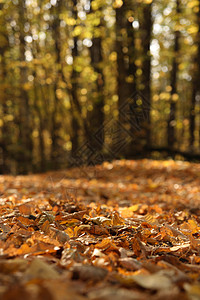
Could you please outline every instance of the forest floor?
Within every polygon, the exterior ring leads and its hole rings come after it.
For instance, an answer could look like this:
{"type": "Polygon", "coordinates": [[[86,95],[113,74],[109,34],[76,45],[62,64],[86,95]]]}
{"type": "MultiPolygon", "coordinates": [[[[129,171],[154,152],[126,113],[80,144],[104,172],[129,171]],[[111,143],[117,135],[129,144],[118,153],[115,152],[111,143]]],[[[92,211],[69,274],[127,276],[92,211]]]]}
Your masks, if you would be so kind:
{"type": "Polygon", "coordinates": [[[57,172],[50,172],[45,174],[22,176],[0,176],[0,299],[5,300],[18,299],[41,300],[82,300],[86,299],[97,300],[151,300],[200,299],[200,165],[186,162],[142,160],[136,161],[121,160],[95,167],[86,167],[57,172]]]}

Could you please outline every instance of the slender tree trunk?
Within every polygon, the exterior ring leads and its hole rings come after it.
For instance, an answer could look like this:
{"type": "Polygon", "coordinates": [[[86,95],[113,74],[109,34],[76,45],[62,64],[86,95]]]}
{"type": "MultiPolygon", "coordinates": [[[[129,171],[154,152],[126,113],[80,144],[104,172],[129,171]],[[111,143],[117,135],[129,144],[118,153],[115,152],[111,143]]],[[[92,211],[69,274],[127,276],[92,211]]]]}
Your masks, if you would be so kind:
{"type": "MultiPolygon", "coordinates": [[[[9,130],[7,125],[4,121],[2,128],[1,129],[1,136],[2,134],[1,142],[2,164],[1,162],[1,173],[7,173],[8,169],[8,154],[7,145],[9,144],[10,136],[9,130]]],[[[4,54],[4,50],[2,49],[0,49],[1,62],[0,67],[1,65],[1,73],[2,83],[4,80],[4,84],[2,84],[2,90],[0,95],[1,101],[2,110],[3,116],[6,116],[7,112],[8,114],[6,102],[7,99],[5,82],[7,74],[6,69],[5,59],[4,54]]]]}
{"type": "MultiPolygon", "coordinates": [[[[19,163],[18,167],[20,172],[26,173],[32,170],[32,159],[33,159],[32,155],[33,151],[32,130],[32,123],[30,107],[29,100],[28,92],[24,89],[24,85],[27,81],[27,71],[26,66],[20,66],[20,82],[21,86],[20,90],[21,92],[20,115],[20,120],[19,127],[20,135],[19,137],[21,145],[21,153],[19,153],[19,163]]],[[[25,64],[25,39],[24,41],[25,36],[24,27],[25,21],[26,7],[25,0],[20,0],[19,3],[20,28],[20,61],[25,64]]]]}
{"type": "MultiPolygon", "coordinates": [[[[76,110],[80,116],[81,114],[81,108],[78,99],[77,91],[78,87],[77,80],[78,82],[78,72],[77,72],[75,67],[76,59],[78,56],[78,50],[77,45],[78,39],[76,35],[74,38],[74,45],[72,50],[73,64],[73,68],[71,76],[71,81],[72,85],[71,92],[72,99],[71,100],[71,105],[73,114],[72,121],[72,138],[71,136],[72,142],[72,154],[73,156],[76,152],[78,148],[79,143],[78,140],[78,132],[80,128],[79,122],[78,121],[76,116],[75,118],[76,110]]],[[[77,18],[77,9],[76,4],[77,6],[77,1],[75,0],[73,0],[73,12],[74,18],[78,19],[77,18]]]]}
{"type": "Polygon", "coordinates": [[[57,7],[53,7],[54,13],[54,19],[52,27],[53,32],[53,36],[55,44],[55,50],[56,60],[55,62],[56,66],[57,78],[54,85],[54,99],[52,115],[51,120],[51,137],[52,141],[51,150],[51,163],[54,169],[58,167],[58,163],[57,163],[61,150],[61,145],[59,144],[60,140],[59,131],[61,126],[61,122],[58,120],[59,114],[59,105],[61,105],[60,100],[57,95],[57,93],[60,87],[59,86],[59,80],[60,82],[63,78],[62,69],[61,46],[62,42],[62,38],[60,32],[60,14],[62,10],[62,0],[61,0],[57,3],[57,7]]]}
{"type": "MultiPolygon", "coordinates": [[[[4,15],[2,14],[3,19],[1,23],[2,29],[0,34],[3,39],[4,43],[0,43],[0,55],[1,59],[0,64],[0,81],[1,87],[0,100],[2,113],[3,117],[2,119],[4,120],[4,117],[8,112],[7,106],[6,103],[8,98],[7,97],[7,76],[6,61],[5,54],[8,48],[9,43],[8,42],[8,33],[6,27],[6,19],[4,15]]],[[[0,145],[1,149],[1,160],[0,173],[6,173],[9,171],[8,164],[8,151],[7,146],[10,142],[11,136],[9,129],[6,122],[4,121],[3,120],[3,124],[1,128],[1,141],[0,145]]],[[[0,10],[3,10],[4,3],[0,3],[0,10]]]]}
{"type": "MultiPolygon", "coordinates": [[[[82,120],[82,111],[80,103],[79,103],[77,91],[78,91],[78,79],[79,75],[77,71],[75,66],[78,55],[78,46],[77,48],[78,37],[76,36],[72,39],[74,39],[74,46],[72,49],[73,64],[73,68],[71,76],[71,85],[72,85],[71,89],[67,89],[71,104],[71,111],[72,119],[71,123],[72,127],[72,133],[71,137],[72,147],[72,155],[76,153],[79,144],[78,137],[79,132],[80,128],[80,122],[83,122],[83,128],[85,135],[89,140],[89,130],[87,125],[86,120],[82,120]]],[[[56,56],[56,63],[58,68],[57,73],[57,77],[58,79],[54,87],[55,91],[55,104],[60,101],[56,95],[56,91],[59,87],[58,83],[60,79],[61,80],[66,83],[66,80],[63,72],[62,65],[63,64],[61,55],[62,49],[62,38],[60,28],[60,21],[59,16],[62,11],[64,2],[60,0],[55,8],[55,17],[53,25],[54,38],[55,42],[56,56]]],[[[57,154],[58,144],[59,138],[57,134],[59,128],[56,115],[57,115],[58,105],[54,105],[54,111],[52,115],[52,159],[56,159],[57,154]]],[[[72,10],[73,17],[76,21],[78,16],[77,13],[77,0],[72,0],[72,5],[73,3],[72,10]]]]}
{"type": "MultiPolygon", "coordinates": [[[[45,144],[44,131],[47,126],[46,117],[46,113],[48,116],[48,110],[44,109],[42,104],[40,107],[40,103],[43,104],[48,107],[48,104],[44,102],[46,99],[45,94],[42,87],[37,79],[36,69],[36,65],[34,70],[33,73],[34,80],[33,93],[33,103],[35,111],[35,113],[38,119],[39,123],[36,127],[38,126],[39,151],[39,168],[40,172],[42,172],[46,171],[46,163],[45,148],[45,144]]],[[[37,43],[33,42],[32,48],[33,50],[33,56],[36,60],[39,52],[38,48],[37,43]]]]}
{"type": "MultiPolygon", "coordinates": [[[[126,9],[124,3],[121,7],[117,8],[116,9],[116,42],[117,62],[117,80],[118,100],[118,106],[120,109],[125,102],[129,96],[129,92],[128,83],[126,82],[127,74],[127,66],[125,62],[123,49],[124,47],[124,38],[122,34],[122,29],[127,27],[126,26],[126,9]]],[[[124,123],[124,119],[123,112],[119,109],[119,122],[124,123]]]]}
{"type": "MultiPolygon", "coordinates": [[[[170,115],[168,121],[168,146],[169,148],[173,148],[176,141],[175,134],[175,128],[176,110],[176,103],[173,98],[173,94],[177,94],[177,89],[178,69],[178,61],[179,47],[180,49],[179,43],[180,37],[180,33],[179,31],[175,31],[174,50],[174,56],[172,64],[171,83],[171,89],[172,87],[171,94],[170,113],[170,115]]],[[[180,10],[180,0],[177,0],[176,3],[176,14],[179,15],[181,11],[180,10]]]]}
{"type": "MultiPolygon", "coordinates": [[[[92,45],[90,49],[91,64],[94,70],[98,75],[97,74],[96,87],[96,95],[94,99],[93,100],[93,109],[91,113],[89,115],[90,122],[91,134],[92,135],[100,129],[101,129],[101,133],[99,137],[98,138],[98,142],[94,139],[92,137],[91,143],[95,150],[98,150],[98,152],[101,152],[103,148],[104,140],[104,106],[105,102],[104,95],[104,76],[102,68],[103,57],[102,56],[102,38],[103,37],[99,36],[97,37],[93,37],[92,41],[92,45]]],[[[102,23],[102,17],[99,18],[101,18],[100,23],[98,26],[99,29],[101,29],[102,23]]],[[[94,1],[91,1],[91,8],[92,6],[92,2],[94,1]]],[[[92,9],[91,12],[92,14],[92,9]]]]}
{"type": "MultiPolygon", "coordinates": [[[[58,125],[56,119],[57,111],[57,107],[56,102],[58,105],[59,100],[56,95],[56,91],[59,87],[58,85],[58,81],[61,80],[66,83],[66,80],[63,71],[62,67],[63,63],[61,55],[62,49],[62,38],[60,30],[60,21],[59,16],[62,12],[64,5],[64,1],[60,0],[54,10],[55,20],[54,18],[53,28],[55,45],[56,53],[57,75],[57,81],[54,87],[55,94],[55,98],[54,109],[52,116],[52,150],[51,159],[56,160],[58,145],[57,145],[59,138],[56,132],[58,129],[58,125]]],[[[72,122],[71,120],[72,130],[71,138],[72,146],[72,153],[75,153],[78,147],[78,131],[80,127],[78,120],[78,117],[76,112],[77,108],[80,115],[81,113],[81,108],[78,101],[77,90],[77,82],[78,74],[74,67],[71,76],[72,85],[72,89],[67,89],[71,104],[71,110],[72,122]]],[[[74,37],[74,46],[72,50],[72,56],[74,61],[78,55],[77,42],[77,37],[74,37]]],[[[73,0],[73,6],[72,10],[74,19],[77,19],[77,9],[76,7],[77,1],[73,0]]]]}
{"type": "Polygon", "coordinates": [[[144,4],[143,13],[143,19],[141,23],[142,40],[143,50],[143,54],[144,60],[143,58],[142,75],[142,80],[143,88],[142,93],[146,103],[145,112],[146,119],[144,123],[145,137],[146,142],[145,143],[147,147],[150,147],[151,140],[150,135],[151,137],[150,122],[151,124],[150,119],[151,97],[151,58],[150,49],[152,30],[153,21],[152,20],[152,2],[149,4],[144,4]]]}
{"type": "MultiPolygon", "coordinates": [[[[194,136],[195,128],[195,108],[196,102],[197,100],[199,104],[200,102],[200,89],[199,85],[200,71],[200,18],[199,11],[196,16],[197,18],[197,22],[199,29],[197,35],[196,44],[197,42],[197,51],[196,55],[194,59],[193,66],[193,71],[192,90],[192,96],[190,110],[190,146],[192,150],[193,150],[195,139],[195,134],[194,136]]],[[[200,0],[199,2],[199,10],[200,8],[200,0]]],[[[200,139],[199,141],[199,148],[200,146],[200,139]]]]}
{"type": "MultiPolygon", "coordinates": [[[[132,25],[132,20],[127,19],[126,21],[127,37],[128,57],[129,58],[128,73],[129,81],[128,79],[129,97],[133,98],[137,91],[136,76],[137,67],[135,63],[136,58],[137,58],[135,42],[135,33],[134,29],[132,25]]],[[[135,146],[135,136],[134,131],[135,133],[135,128],[133,118],[133,112],[129,112],[130,118],[130,124],[129,129],[130,135],[132,138],[129,145],[128,156],[132,158],[133,154],[135,146]]],[[[131,8],[132,4],[130,0],[128,1],[127,2],[127,12],[132,9],[131,8]]]]}
{"type": "Polygon", "coordinates": [[[137,66],[135,65],[136,55],[135,39],[133,25],[132,27],[132,23],[127,20],[126,24],[127,28],[128,40],[128,54],[129,60],[128,73],[129,79],[130,77],[128,84],[129,88],[129,92],[130,96],[136,93],[137,86],[136,83],[136,76],[137,66]]]}
{"type": "MultiPolygon", "coordinates": [[[[40,165],[40,171],[43,172],[46,170],[46,165],[45,148],[45,144],[44,137],[43,132],[44,134],[45,124],[44,119],[42,115],[41,108],[38,103],[40,98],[39,92],[39,88],[35,83],[34,85],[34,105],[35,109],[39,122],[39,147],[40,165]]],[[[36,79],[35,73],[34,76],[36,79]]]]}
{"type": "Polygon", "coordinates": [[[121,149],[117,154],[115,151],[115,147],[113,147],[113,152],[116,158],[126,155],[127,151],[127,146],[122,145],[125,144],[124,137],[124,127],[127,127],[127,124],[129,116],[125,115],[123,106],[126,105],[126,101],[128,105],[130,95],[129,90],[129,85],[127,81],[128,73],[128,63],[125,58],[124,47],[127,46],[127,36],[123,32],[127,25],[126,7],[125,2],[122,6],[116,8],[116,29],[115,27],[116,35],[116,41],[117,63],[117,83],[118,105],[118,113],[119,111],[118,120],[119,122],[117,130],[117,144],[120,145],[121,149]]]}
{"type": "Polygon", "coordinates": [[[194,138],[195,124],[195,112],[196,96],[197,92],[196,90],[196,86],[194,82],[195,80],[193,77],[193,83],[192,96],[190,110],[190,146],[191,150],[193,149],[195,137],[194,138]]]}
{"type": "MultiPolygon", "coordinates": [[[[78,79],[79,75],[77,71],[76,70],[76,62],[78,55],[78,45],[77,47],[78,37],[74,35],[74,45],[72,50],[73,64],[73,68],[71,76],[71,82],[72,86],[71,91],[71,104],[74,117],[73,116],[72,125],[73,132],[72,139],[72,155],[76,154],[78,147],[79,143],[78,138],[78,132],[80,128],[80,126],[77,117],[75,117],[75,114],[78,114],[78,116],[83,126],[83,130],[86,141],[90,141],[91,140],[91,136],[89,128],[86,120],[82,118],[82,110],[81,106],[79,102],[77,91],[78,91],[78,79]]],[[[73,17],[76,21],[78,17],[77,10],[77,0],[72,0],[73,6],[72,10],[73,16],[73,17]]]]}

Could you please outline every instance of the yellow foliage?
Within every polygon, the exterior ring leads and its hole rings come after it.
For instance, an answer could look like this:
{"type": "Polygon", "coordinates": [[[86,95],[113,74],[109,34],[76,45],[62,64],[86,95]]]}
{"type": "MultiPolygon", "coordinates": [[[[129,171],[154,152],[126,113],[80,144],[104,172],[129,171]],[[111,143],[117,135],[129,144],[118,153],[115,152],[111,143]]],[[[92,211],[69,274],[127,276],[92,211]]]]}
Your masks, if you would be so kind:
{"type": "Polygon", "coordinates": [[[9,114],[4,116],[4,121],[13,121],[14,117],[15,116],[9,114]]]}
{"type": "MultiPolygon", "coordinates": [[[[65,143],[64,148],[68,151],[70,151],[72,148],[72,143],[73,142],[69,141],[65,143]]],[[[67,231],[66,233],[68,233],[67,231]]]]}
{"type": "Polygon", "coordinates": [[[112,61],[116,61],[117,59],[117,52],[113,51],[109,56],[109,60],[112,61]]]}
{"type": "Polygon", "coordinates": [[[147,4],[151,4],[152,2],[152,0],[144,0],[144,3],[147,4]]]}
{"type": "Polygon", "coordinates": [[[142,69],[137,69],[136,74],[139,76],[143,75],[142,74],[142,69]]]}
{"type": "Polygon", "coordinates": [[[23,85],[23,89],[27,91],[31,89],[32,85],[30,82],[28,82],[23,85]]]}
{"type": "Polygon", "coordinates": [[[119,8],[123,5],[123,1],[121,0],[115,0],[115,1],[113,5],[114,8],[119,8]]]}
{"type": "Polygon", "coordinates": [[[156,102],[159,100],[159,95],[153,95],[153,101],[156,102]]]}
{"type": "Polygon", "coordinates": [[[180,120],[178,120],[176,125],[177,129],[179,129],[183,128],[183,122],[180,120]]]}
{"type": "Polygon", "coordinates": [[[197,26],[193,24],[193,25],[190,26],[187,31],[189,32],[187,33],[193,34],[198,32],[198,26],[197,26]]]}
{"type": "Polygon", "coordinates": [[[133,83],[134,81],[134,77],[135,76],[131,75],[127,77],[126,78],[126,82],[129,83],[133,83]]]}
{"type": "Polygon", "coordinates": [[[47,78],[46,80],[46,84],[50,85],[52,83],[52,79],[51,78],[47,78]]]}
{"type": "Polygon", "coordinates": [[[79,36],[80,35],[82,31],[82,27],[81,26],[77,26],[74,28],[73,35],[74,36],[79,36]]]}
{"type": "Polygon", "coordinates": [[[193,1],[189,1],[187,5],[189,8],[193,8],[199,5],[199,1],[197,0],[191,0],[193,1]]]}
{"type": "Polygon", "coordinates": [[[57,89],[56,91],[56,95],[58,99],[61,99],[63,96],[63,91],[61,89],[57,89]]]}
{"type": "Polygon", "coordinates": [[[172,101],[176,102],[177,100],[178,102],[179,97],[180,96],[176,93],[175,92],[172,96],[172,101]]]}
{"type": "Polygon", "coordinates": [[[139,67],[143,64],[142,63],[141,59],[136,59],[135,61],[135,65],[139,67]]]}
{"type": "Polygon", "coordinates": [[[200,12],[199,11],[199,6],[198,8],[197,6],[193,8],[193,11],[196,13],[200,12]]]}
{"type": "Polygon", "coordinates": [[[165,89],[167,92],[171,92],[172,91],[172,87],[169,85],[165,87],[167,88],[165,89]]]}

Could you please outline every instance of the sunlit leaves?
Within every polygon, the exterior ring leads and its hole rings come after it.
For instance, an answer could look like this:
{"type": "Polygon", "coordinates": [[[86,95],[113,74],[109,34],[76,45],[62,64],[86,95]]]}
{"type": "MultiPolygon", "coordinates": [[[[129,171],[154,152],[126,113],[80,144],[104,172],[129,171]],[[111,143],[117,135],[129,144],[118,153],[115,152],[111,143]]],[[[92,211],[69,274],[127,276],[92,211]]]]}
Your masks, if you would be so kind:
{"type": "Polygon", "coordinates": [[[80,35],[82,31],[82,27],[81,26],[77,26],[74,28],[73,35],[74,36],[79,36],[80,35]]]}
{"type": "Polygon", "coordinates": [[[199,1],[195,0],[190,0],[189,2],[188,0],[187,6],[190,8],[194,8],[199,6],[199,1]]]}
{"type": "Polygon", "coordinates": [[[123,5],[123,1],[121,0],[115,0],[114,4],[113,2],[113,7],[115,8],[119,8],[123,5]]]}

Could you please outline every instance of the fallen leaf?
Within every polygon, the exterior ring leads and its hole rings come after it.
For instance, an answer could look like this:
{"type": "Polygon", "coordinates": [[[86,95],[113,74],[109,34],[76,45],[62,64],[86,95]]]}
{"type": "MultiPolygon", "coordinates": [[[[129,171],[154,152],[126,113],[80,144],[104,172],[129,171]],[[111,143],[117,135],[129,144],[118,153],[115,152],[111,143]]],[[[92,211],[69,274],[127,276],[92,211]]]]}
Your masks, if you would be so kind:
{"type": "Polygon", "coordinates": [[[59,274],[52,266],[40,259],[36,258],[30,263],[30,264],[25,273],[24,274],[26,280],[39,279],[57,279],[59,278],[59,274]]]}
{"type": "Polygon", "coordinates": [[[72,268],[72,279],[75,280],[80,279],[84,281],[90,281],[95,282],[102,281],[106,276],[108,272],[106,269],[100,268],[95,266],[87,265],[77,265],[72,268]]]}

